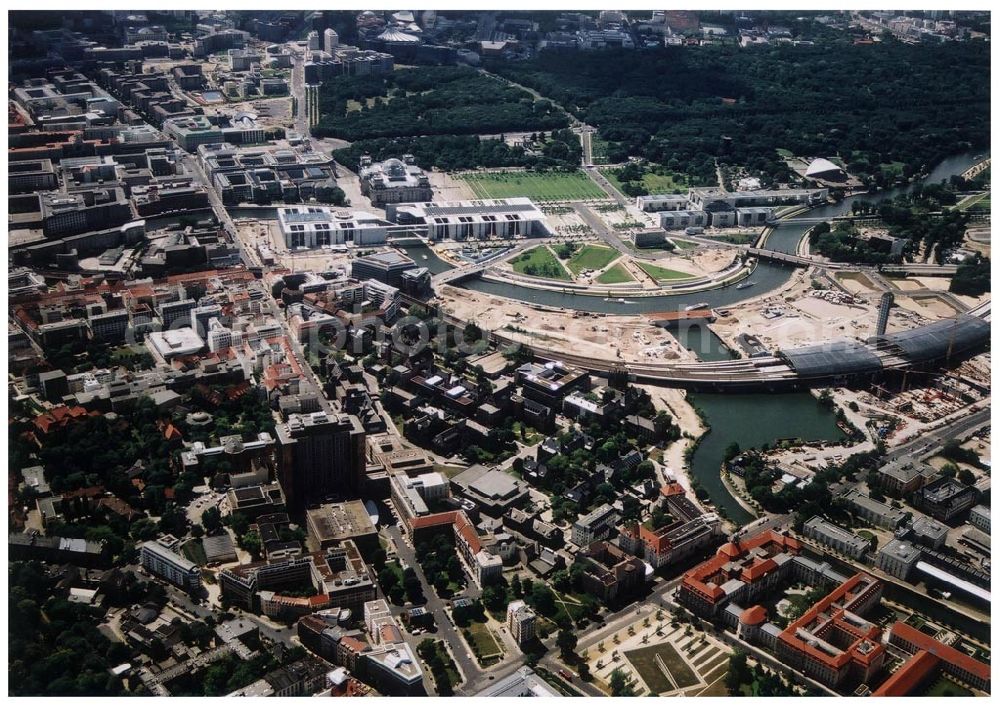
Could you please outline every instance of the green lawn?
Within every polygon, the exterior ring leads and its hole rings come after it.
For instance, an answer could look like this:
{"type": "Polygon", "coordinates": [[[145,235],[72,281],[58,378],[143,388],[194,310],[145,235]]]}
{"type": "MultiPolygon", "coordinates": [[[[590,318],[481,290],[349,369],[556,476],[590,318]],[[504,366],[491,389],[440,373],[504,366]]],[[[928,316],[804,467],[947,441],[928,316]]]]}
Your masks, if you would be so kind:
{"type": "Polygon", "coordinates": [[[895,162],[881,163],[879,166],[883,172],[897,176],[902,174],[905,163],[897,161],[895,162]]]}
{"type": "Polygon", "coordinates": [[[693,277],[691,274],[678,271],[643,262],[636,262],[637,265],[653,278],[660,282],[667,281],[689,279],[693,277]]]}
{"type": "Polygon", "coordinates": [[[198,565],[202,566],[208,562],[200,539],[193,539],[184,544],[182,548],[182,552],[186,558],[198,565]]]}
{"type": "MultiPolygon", "coordinates": [[[[678,192],[679,193],[685,192],[693,185],[684,175],[668,173],[658,174],[648,170],[643,175],[641,183],[650,194],[658,194],[678,192]]],[[[618,179],[617,169],[607,168],[599,171],[621,192],[624,184],[618,179]]]]}
{"type": "Polygon", "coordinates": [[[599,139],[596,134],[591,136],[591,147],[593,163],[596,164],[603,164],[607,163],[607,150],[608,144],[606,141],[599,139]]]}
{"type": "Polygon", "coordinates": [[[972,209],[990,211],[990,192],[985,192],[985,193],[967,198],[958,204],[958,209],[963,211],[972,209]]]}
{"type": "Polygon", "coordinates": [[[546,246],[542,245],[533,248],[521,254],[511,261],[514,270],[518,273],[567,281],[571,279],[569,275],[558,259],[546,246]]]}
{"type": "Polygon", "coordinates": [[[553,201],[599,199],[607,198],[605,192],[584,173],[578,170],[569,172],[483,172],[466,174],[461,176],[471,187],[478,198],[489,199],[495,198],[526,197],[538,202],[553,201]]]}
{"type": "Polygon", "coordinates": [[[689,250],[698,248],[700,244],[691,241],[672,238],[671,237],[671,241],[676,245],[677,249],[682,250],[689,250]]]}
{"type": "Polygon", "coordinates": [[[481,661],[494,656],[502,656],[503,650],[494,636],[485,623],[477,622],[472,622],[468,627],[464,629],[466,638],[475,649],[481,661]]]}
{"type": "Polygon", "coordinates": [[[576,275],[585,269],[594,270],[599,270],[606,266],[616,258],[620,254],[615,250],[608,247],[592,245],[588,244],[576,252],[569,260],[567,264],[570,270],[576,275]]]}
{"type": "Polygon", "coordinates": [[[616,264],[597,277],[596,282],[603,284],[613,284],[634,281],[633,277],[625,268],[622,264],[616,264]]]}
{"type": "Polygon", "coordinates": [[[444,474],[446,477],[451,478],[467,470],[466,467],[455,466],[440,464],[434,464],[434,471],[444,474]]]}
{"type": "Polygon", "coordinates": [[[658,655],[663,664],[670,673],[677,688],[684,689],[699,683],[697,676],[672,645],[665,643],[625,652],[624,655],[635,668],[652,692],[657,694],[666,691],[674,690],[674,686],[663,672],[656,659],[658,655]]]}

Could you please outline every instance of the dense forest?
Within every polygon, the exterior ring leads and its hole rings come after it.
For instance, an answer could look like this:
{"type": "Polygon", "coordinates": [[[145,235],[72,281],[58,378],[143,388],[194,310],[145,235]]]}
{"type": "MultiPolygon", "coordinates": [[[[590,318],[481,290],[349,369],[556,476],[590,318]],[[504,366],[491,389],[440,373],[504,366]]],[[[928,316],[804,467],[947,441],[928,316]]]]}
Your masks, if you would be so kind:
{"type": "Polygon", "coordinates": [[[56,582],[39,562],[15,562],[8,565],[9,590],[8,603],[10,661],[8,671],[11,695],[90,696],[122,695],[123,691],[121,679],[110,674],[108,669],[128,660],[130,651],[123,643],[112,642],[95,626],[101,611],[86,605],[69,602],[55,587],[56,582]]]}
{"type": "Polygon", "coordinates": [[[898,174],[911,175],[961,149],[989,145],[989,45],[981,42],[954,42],[938,46],[910,45],[888,40],[875,45],[858,46],[847,42],[810,45],[772,45],[742,49],[734,46],[670,47],[650,52],[606,52],[574,55],[572,62],[559,54],[543,53],[531,61],[496,65],[495,72],[552,98],[582,120],[599,128],[599,137],[609,142],[608,162],[620,162],[629,156],[638,156],[698,176],[716,159],[723,163],[744,165],[772,181],[788,174],[776,150],[784,149],[800,156],[841,157],[851,173],[875,186],[898,174]]]}
{"type": "Polygon", "coordinates": [[[499,80],[466,67],[423,67],[419,69],[402,69],[383,76],[345,77],[324,84],[320,94],[321,120],[312,132],[319,137],[336,137],[351,141],[369,138],[432,135],[493,134],[514,131],[549,130],[568,126],[568,120],[564,112],[547,100],[536,100],[521,89],[505,85],[499,80]],[[361,105],[350,111],[348,101],[354,101],[361,105]]]}
{"type": "Polygon", "coordinates": [[[977,254],[960,263],[950,285],[950,291],[957,294],[978,296],[990,290],[990,269],[991,263],[990,259],[977,254]]]}
{"type": "Polygon", "coordinates": [[[363,154],[370,154],[374,160],[379,161],[404,154],[412,154],[420,167],[427,170],[434,168],[449,171],[477,168],[524,167],[538,170],[576,168],[580,163],[582,150],[578,136],[567,128],[539,136],[539,142],[544,144],[539,154],[528,153],[523,147],[510,145],[498,139],[482,139],[475,135],[441,135],[437,136],[382,138],[356,141],[349,147],[334,151],[334,157],[340,163],[354,169],[363,154]]]}

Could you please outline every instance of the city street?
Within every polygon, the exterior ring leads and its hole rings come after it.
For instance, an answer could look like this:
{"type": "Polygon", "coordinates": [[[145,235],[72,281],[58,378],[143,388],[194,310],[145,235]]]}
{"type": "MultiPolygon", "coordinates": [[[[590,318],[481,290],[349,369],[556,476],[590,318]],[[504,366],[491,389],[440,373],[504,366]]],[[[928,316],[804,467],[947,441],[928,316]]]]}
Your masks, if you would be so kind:
{"type": "Polygon", "coordinates": [[[478,665],[475,658],[467,649],[464,641],[452,624],[446,612],[445,602],[439,598],[433,588],[427,581],[413,550],[405,541],[398,527],[392,525],[385,528],[396,548],[396,552],[403,564],[414,569],[426,601],[424,606],[432,615],[438,630],[436,638],[442,639],[448,645],[465,682],[473,682],[481,677],[484,672],[478,665]]]}

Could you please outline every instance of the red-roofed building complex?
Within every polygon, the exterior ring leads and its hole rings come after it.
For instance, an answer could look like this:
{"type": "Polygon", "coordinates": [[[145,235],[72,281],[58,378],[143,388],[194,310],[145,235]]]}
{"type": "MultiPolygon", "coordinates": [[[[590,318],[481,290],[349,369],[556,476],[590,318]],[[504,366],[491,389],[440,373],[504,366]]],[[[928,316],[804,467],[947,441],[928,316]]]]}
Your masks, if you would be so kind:
{"type": "Polygon", "coordinates": [[[897,622],[890,631],[889,643],[913,655],[874,692],[873,696],[905,696],[911,694],[922,685],[927,683],[940,671],[984,692],[990,692],[990,666],[975,659],[961,651],[938,640],[905,623],[897,622]]]}
{"type": "Polygon", "coordinates": [[[769,530],[744,540],[727,543],[720,547],[715,556],[692,569],[684,575],[678,594],[679,602],[697,614],[706,617],[714,616],[727,604],[732,601],[742,604],[753,602],[757,597],[772,590],[783,581],[791,570],[791,559],[800,552],[800,544],[797,539],[769,530]]]}
{"type": "Polygon", "coordinates": [[[860,616],[880,601],[883,583],[870,575],[858,573],[836,588],[783,630],[777,637],[777,655],[784,663],[829,686],[836,687],[848,682],[855,684],[866,683],[881,669],[885,658],[886,649],[881,642],[881,629],[860,616]]]}

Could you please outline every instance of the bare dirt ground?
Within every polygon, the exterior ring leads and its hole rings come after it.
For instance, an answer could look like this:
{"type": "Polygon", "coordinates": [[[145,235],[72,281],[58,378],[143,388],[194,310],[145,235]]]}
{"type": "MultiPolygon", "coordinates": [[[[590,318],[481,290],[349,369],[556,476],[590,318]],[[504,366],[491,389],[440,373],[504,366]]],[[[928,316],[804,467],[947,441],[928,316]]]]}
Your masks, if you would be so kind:
{"type": "Polygon", "coordinates": [[[435,194],[435,200],[448,201],[474,200],[478,197],[465,180],[453,178],[450,174],[442,172],[433,171],[427,173],[435,194]]]}
{"type": "Polygon", "coordinates": [[[494,330],[530,345],[558,348],[579,355],[587,355],[599,359],[635,362],[661,360],[692,360],[691,355],[681,347],[675,338],[664,330],[648,323],[645,317],[607,315],[540,310],[527,304],[467,290],[446,286],[441,294],[444,309],[455,317],[474,322],[485,330],[494,330]]]}

